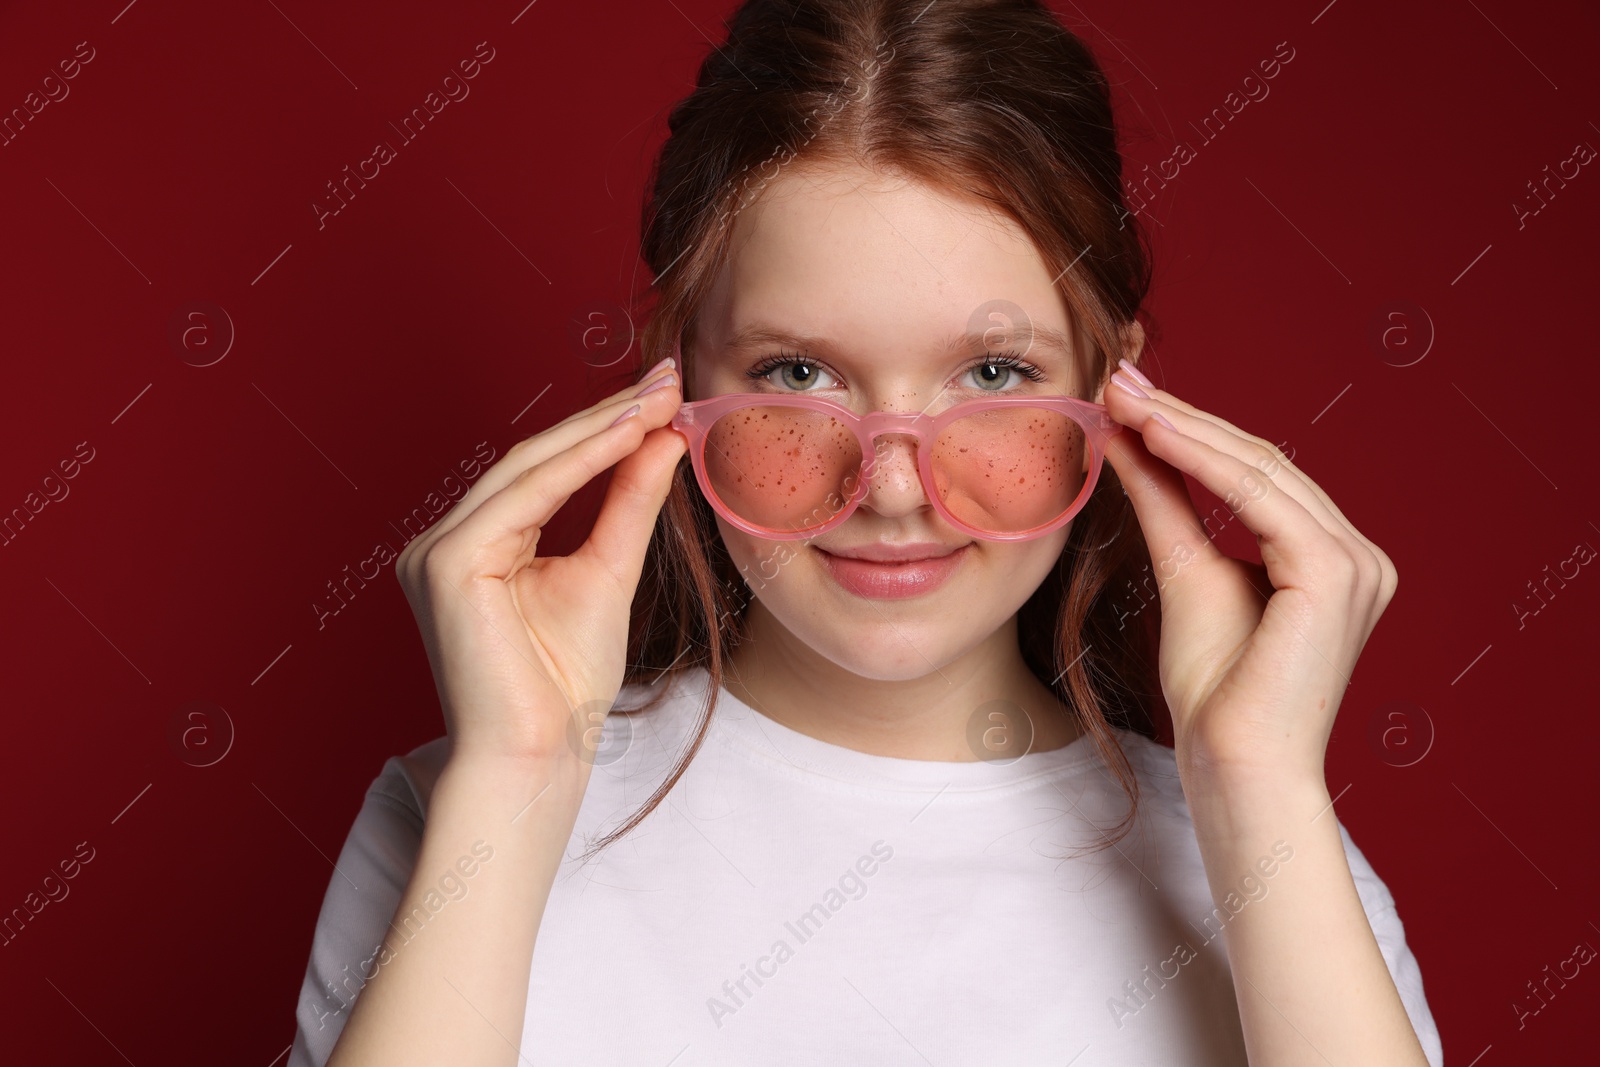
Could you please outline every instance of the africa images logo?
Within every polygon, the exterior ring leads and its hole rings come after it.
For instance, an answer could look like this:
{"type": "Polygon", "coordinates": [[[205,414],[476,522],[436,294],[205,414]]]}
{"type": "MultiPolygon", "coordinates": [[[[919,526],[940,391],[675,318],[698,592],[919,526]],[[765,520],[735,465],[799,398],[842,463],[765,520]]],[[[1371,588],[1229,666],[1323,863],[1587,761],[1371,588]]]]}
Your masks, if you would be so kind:
{"type": "Polygon", "coordinates": [[[817,935],[826,923],[850,901],[862,899],[868,891],[868,881],[894,854],[893,848],[881,839],[871,844],[870,855],[864,854],[796,918],[782,924],[795,943],[784,937],[776,938],[767,953],[756,960],[754,966],[742,963],[739,976],[725,981],[721,988],[722,997],[708,996],[706,1003],[712,1019],[719,1030],[725,1019],[734,1014],[768,981],[777,975],[779,967],[796,956],[796,945],[804,945],[817,935]]]}

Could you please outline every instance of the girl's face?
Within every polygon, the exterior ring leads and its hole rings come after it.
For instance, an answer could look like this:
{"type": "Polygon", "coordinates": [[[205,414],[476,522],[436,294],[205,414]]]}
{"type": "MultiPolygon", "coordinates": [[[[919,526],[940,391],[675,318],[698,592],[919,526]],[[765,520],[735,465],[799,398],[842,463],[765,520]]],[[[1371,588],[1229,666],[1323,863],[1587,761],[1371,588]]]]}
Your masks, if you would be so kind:
{"type": "MultiPolygon", "coordinates": [[[[1079,362],[1085,342],[1032,242],[1015,222],[981,204],[877,171],[833,166],[782,170],[734,220],[730,254],[696,322],[689,400],[736,392],[803,393],[837,401],[859,414],[877,411],[938,413],[957,402],[1001,396],[1082,395],[1079,362]],[[982,307],[999,299],[1021,308],[1036,330],[1019,367],[982,369],[984,354],[969,347],[951,355],[951,340],[968,336],[982,307]],[[823,339],[804,350],[794,343],[736,343],[737,336],[755,331],[823,339]],[[1069,352],[1047,345],[1041,327],[1068,340],[1069,352]],[[800,352],[806,360],[773,365],[800,352]]],[[[716,518],[729,554],[752,588],[751,628],[768,651],[825,659],[857,675],[886,681],[920,678],[974,650],[1011,619],[1057,563],[1072,524],[1030,542],[979,541],[954,529],[930,504],[918,473],[914,439],[888,434],[877,441],[877,464],[864,499],[845,523],[809,541],[765,541],[716,518]],[[925,546],[924,556],[957,553],[938,586],[900,598],[874,594],[863,567],[834,563],[838,553],[910,544],[925,546]]]]}

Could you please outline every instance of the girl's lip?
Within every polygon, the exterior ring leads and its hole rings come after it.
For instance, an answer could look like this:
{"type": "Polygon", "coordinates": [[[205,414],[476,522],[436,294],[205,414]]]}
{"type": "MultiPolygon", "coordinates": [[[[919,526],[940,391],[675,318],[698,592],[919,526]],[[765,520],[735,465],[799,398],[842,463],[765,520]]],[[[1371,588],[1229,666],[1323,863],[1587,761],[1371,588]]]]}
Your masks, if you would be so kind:
{"type": "Polygon", "coordinates": [[[948,555],[962,547],[933,542],[896,543],[882,542],[869,542],[858,546],[840,546],[833,549],[822,549],[835,557],[882,563],[899,563],[941,558],[948,555]]]}
{"type": "Polygon", "coordinates": [[[835,580],[850,593],[869,599],[904,599],[928,594],[939,588],[961,564],[971,546],[967,544],[946,556],[903,562],[876,562],[835,556],[819,548],[824,566],[835,580]]]}

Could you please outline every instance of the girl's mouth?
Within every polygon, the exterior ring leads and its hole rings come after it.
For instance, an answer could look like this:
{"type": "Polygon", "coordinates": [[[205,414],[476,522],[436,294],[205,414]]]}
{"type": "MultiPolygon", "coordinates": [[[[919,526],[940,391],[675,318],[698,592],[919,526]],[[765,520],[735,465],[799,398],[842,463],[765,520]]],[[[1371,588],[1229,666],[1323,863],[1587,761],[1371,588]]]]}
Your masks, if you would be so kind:
{"type": "Polygon", "coordinates": [[[819,548],[825,568],[840,585],[852,594],[870,599],[904,599],[928,594],[942,586],[961,564],[970,548],[970,543],[943,557],[899,562],[879,562],[835,556],[819,548]]]}

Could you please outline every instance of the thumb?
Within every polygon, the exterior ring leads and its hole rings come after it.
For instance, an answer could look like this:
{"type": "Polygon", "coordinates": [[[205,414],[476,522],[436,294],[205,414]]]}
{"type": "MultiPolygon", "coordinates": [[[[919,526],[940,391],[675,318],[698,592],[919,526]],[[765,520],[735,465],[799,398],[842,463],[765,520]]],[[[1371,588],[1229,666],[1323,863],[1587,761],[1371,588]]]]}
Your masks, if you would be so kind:
{"type": "Polygon", "coordinates": [[[651,533],[669,490],[679,461],[687,453],[688,443],[682,434],[668,427],[661,427],[647,433],[639,447],[616,464],[601,509],[589,538],[576,554],[594,555],[627,589],[637,586],[651,533]]]}
{"type": "MultiPolygon", "coordinates": [[[[1112,436],[1105,453],[1105,460],[1113,467],[1134,509],[1152,559],[1184,558],[1196,550],[1202,555],[1221,554],[1208,537],[1187,488],[1183,472],[1149,450],[1141,431],[1125,424],[1123,432],[1112,436]]],[[[1156,427],[1156,433],[1169,432],[1163,427],[1156,427]]],[[[1155,425],[1151,419],[1145,426],[1155,425]]]]}

